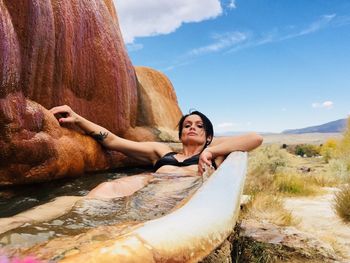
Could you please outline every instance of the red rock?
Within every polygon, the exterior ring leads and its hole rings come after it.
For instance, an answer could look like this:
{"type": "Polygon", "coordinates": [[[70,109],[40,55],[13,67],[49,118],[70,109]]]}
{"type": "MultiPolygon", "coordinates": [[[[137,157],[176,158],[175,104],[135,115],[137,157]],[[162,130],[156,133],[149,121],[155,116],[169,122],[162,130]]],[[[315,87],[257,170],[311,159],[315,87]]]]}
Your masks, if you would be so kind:
{"type": "MultiPolygon", "coordinates": [[[[119,28],[115,10],[111,0],[83,0],[61,1],[55,0],[41,1],[37,0],[23,1],[2,0],[1,19],[3,21],[0,33],[1,37],[2,54],[7,54],[4,65],[5,69],[11,66],[11,74],[4,73],[1,79],[12,79],[17,80],[20,72],[20,81],[15,82],[15,89],[23,92],[26,97],[37,102],[47,108],[64,104],[70,105],[76,112],[101,125],[118,133],[122,132],[135,122],[137,103],[137,85],[134,70],[126,52],[119,28]]],[[[13,90],[8,88],[9,80],[4,85],[7,94],[13,90]]]]}
{"type": "Polygon", "coordinates": [[[81,175],[91,171],[103,170],[114,167],[125,166],[130,160],[120,153],[114,152],[107,152],[94,140],[88,136],[85,136],[70,128],[62,128],[52,114],[47,110],[33,101],[27,100],[22,96],[18,94],[11,94],[4,99],[0,99],[0,109],[6,109],[6,111],[0,111],[7,120],[11,120],[10,124],[1,129],[0,152],[0,185],[9,185],[51,180],[64,177],[81,175]]]}
{"type": "Polygon", "coordinates": [[[19,1],[7,0],[0,0],[0,185],[21,184],[84,174],[88,171],[102,170],[135,162],[116,152],[108,152],[88,136],[84,136],[72,129],[62,128],[47,109],[62,104],[70,105],[77,113],[119,135],[136,140],[152,140],[167,139],[167,129],[173,129],[181,115],[171,83],[165,76],[151,69],[137,68],[139,80],[137,83],[135,71],[126,52],[119,28],[117,16],[112,0],[48,0],[44,1],[36,0],[19,1]]]}
{"type": "Polygon", "coordinates": [[[84,174],[86,171],[101,170],[122,165],[125,158],[122,154],[103,151],[100,145],[87,136],[83,136],[71,129],[61,128],[56,120],[44,107],[48,108],[67,103],[76,111],[91,120],[117,133],[123,133],[131,125],[135,125],[137,105],[137,84],[134,69],[127,55],[121,35],[115,10],[111,0],[99,1],[100,0],[46,1],[33,0],[23,1],[0,0],[0,122],[0,185],[34,182],[84,174]]]}

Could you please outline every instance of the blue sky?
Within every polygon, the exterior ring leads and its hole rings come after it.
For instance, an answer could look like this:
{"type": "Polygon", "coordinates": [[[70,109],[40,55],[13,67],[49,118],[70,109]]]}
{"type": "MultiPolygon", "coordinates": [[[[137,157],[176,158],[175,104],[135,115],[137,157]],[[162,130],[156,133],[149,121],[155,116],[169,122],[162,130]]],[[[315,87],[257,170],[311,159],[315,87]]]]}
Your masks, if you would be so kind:
{"type": "Polygon", "coordinates": [[[181,110],[186,113],[193,108],[204,112],[213,122],[216,132],[239,131],[277,132],[287,129],[298,128],[315,125],[347,117],[350,113],[350,1],[344,0],[229,0],[225,1],[211,0],[146,0],[141,2],[136,0],[115,0],[117,10],[124,39],[131,59],[134,65],[149,66],[166,74],[173,83],[181,110]]]}

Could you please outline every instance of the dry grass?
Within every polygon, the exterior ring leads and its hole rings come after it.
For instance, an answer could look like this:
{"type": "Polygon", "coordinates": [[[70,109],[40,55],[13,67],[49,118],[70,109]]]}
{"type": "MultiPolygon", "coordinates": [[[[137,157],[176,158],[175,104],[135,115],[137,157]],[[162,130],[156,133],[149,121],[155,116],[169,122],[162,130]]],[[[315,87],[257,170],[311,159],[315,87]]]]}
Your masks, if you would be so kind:
{"type": "Polygon", "coordinates": [[[248,218],[260,220],[266,220],[277,225],[281,226],[285,226],[296,225],[299,221],[292,217],[291,212],[287,210],[283,207],[283,199],[279,196],[273,195],[261,192],[252,197],[250,201],[246,205],[241,216],[244,218],[248,218]]]}
{"type": "Polygon", "coordinates": [[[342,186],[338,193],[336,193],[335,198],[335,203],[334,207],[338,215],[346,222],[350,222],[350,186],[349,184],[342,186]]]}
{"type": "Polygon", "coordinates": [[[325,174],[325,170],[322,170],[326,164],[324,163],[320,165],[323,160],[319,158],[301,158],[291,154],[277,145],[267,145],[251,153],[249,161],[248,174],[245,187],[245,193],[251,195],[261,192],[269,193],[272,194],[279,193],[287,195],[314,195],[323,193],[321,187],[326,186],[333,186],[339,183],[332,177],[325,174]],[[309,167],[312,172],[304,173],[299,168],[306,165],[309,167]]]}
{"type": "MultiPolygon", "coordinates": [[[[250,153],[248,172],[244,193],[254,197],[248,206],[246,216],[256,218],[265,219],[280,225],[287,225],[293,221],[290,213],[283,209],[281,198],[285,196],[306,196],[322,194],[324,193],[323,187],[332,187],[341,185],[350,180],[349,171],[349,164],[346,158],[340,158],[341,156],[337,154],[337,159],[332,158],[328,159],[328,163],[322,158],[302,158],[287,152],[278,145],[265,145],[250,153]]],[[[338,214],[350,221],[350,190],[343,189],[336,198],[338,214]]],[[[333,141],[327,147],[333,150],[333,141]]]]}
{"type": "Polygon", "coordinates": [[[250,154],[247,179],[246,180],[245,188],[244,192],[251,195],[263,191],[268,191],[273,187],[274,175],[277,172],[281,170],[288,165],[288,159],[286,151],[282,150],[276,145],[270,145],[266,146],[263,146],[252,152],[250,154]]]}
{"type": "Polygon", "coordinates": [[[324,235],[320,237],[321,240],[329,244],[330,244],[333,249],[335,253],[341,257],[346,258],[346,251],[348,248],[344,246],[345,245],[339,243],[337,239],[337,236],[331,235],[324,235]]]}
{"type": "Polygon", "coordinates": [[[329,175],[329,173],[325,172],[321,172],[310,176],[310,182],[315,185],[321,187],[332,187],[337,186],[341,183],[340,182],[339,178],[329,175]]]}
{"type": "Polygon", "coordinates": [[[305,196],[318,194],[322,193],[322,191],[319,186],[316,185],[314,180],[312,180],[312,177],[304,174],[296,173],[290,173],[286,174],[284,173],[280,173],[275,176],[274,184],[278,192],[289,195],[305,196]]]}

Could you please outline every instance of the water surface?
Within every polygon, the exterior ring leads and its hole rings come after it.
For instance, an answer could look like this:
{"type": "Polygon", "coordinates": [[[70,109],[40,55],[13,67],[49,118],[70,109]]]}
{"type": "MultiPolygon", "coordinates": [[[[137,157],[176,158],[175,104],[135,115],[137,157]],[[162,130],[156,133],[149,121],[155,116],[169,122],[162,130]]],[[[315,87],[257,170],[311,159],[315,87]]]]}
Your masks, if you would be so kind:
{"type": "MultiPolygon", "coordinates": [[[[0,235],[0,246],[7,249],[29,248],[34,245],[54,238],[75,235],[86,232],[90,229],[102,226],[130,223],[138,223],[163,216],[176,207],[185,198],[199,188],[202,183],[202,177],[170,175],[168,174],[153,174],[153,178],[148,185],[138,191],[131,196],[111,199],[81,199],[76,203],[71,211],[64,215],[54,219],[44,222],[32,224],[27,224],[4,233],[0,235]]],[[[84,178],[51,184],[51,189],[42,189],[42,192],[37,190],[32,192],[27,189],[21,193],[8,198],[17,212],[27,205],[44,203],[51,199],[43,194],[45,193],[50,196],[65,195],[86,195],[88,191],[102,181],[111,180],[130,175],[130,172],[136,171],[125,171],[117,173],[111,173],[100,175],[88,180],[84,178]]],[[[3,214],[13,214],[13,210],[9,209],[3,209],[4,205],[2,204],[3,214]]]]}

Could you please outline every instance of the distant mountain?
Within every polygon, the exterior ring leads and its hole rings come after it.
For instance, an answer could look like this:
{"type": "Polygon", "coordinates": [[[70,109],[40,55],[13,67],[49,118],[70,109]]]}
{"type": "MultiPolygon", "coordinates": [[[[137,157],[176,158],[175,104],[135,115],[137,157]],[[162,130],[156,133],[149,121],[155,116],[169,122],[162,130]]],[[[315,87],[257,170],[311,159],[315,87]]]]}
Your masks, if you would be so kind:
{"type": "Polygon", "coordinates": [[[313,133],[331,133],[342,132],[344,131],[346,127],[347,119],[340,119],[338,120],[326,123],[321,125],[308,127],[300,129],[292,129],[286,130],[281,133],[285,134],[294,134],[313,133]]]}

